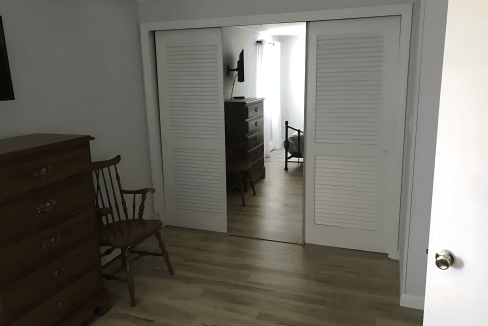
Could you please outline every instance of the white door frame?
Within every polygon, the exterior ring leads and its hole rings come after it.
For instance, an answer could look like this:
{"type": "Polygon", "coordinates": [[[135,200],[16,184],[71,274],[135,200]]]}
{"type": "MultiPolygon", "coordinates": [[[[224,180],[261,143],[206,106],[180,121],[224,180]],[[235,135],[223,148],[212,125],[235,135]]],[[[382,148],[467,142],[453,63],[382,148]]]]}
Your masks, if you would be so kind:
{"type": "MultiPolygon", "coordinates": [[[[405,138],[412,145],[404,149],[404,154],[408,151],[412,154],[410,162],[406,162],[404,157],[403,174],[409,176],[408,182],[402,182],[401,221],[405,228],[404,242],[399,245],[401,256],[407,257],[409,246],[409,231],[412,211],[423,216],[430,217],[430,205],[425,204],[431,194],[437,131],[437,119],[440,90],[436,91],[435,85],[428,84],[430,80],[441,80],[441,73],[435,64],[431,70],[420,58],[429,58],[430,64],[442,54],[443,48],[429,46],[424,48],[422,38],[423,30],[434,30],[428,38],[445,37],[436,27],[428,24],[424,27],[423,21],[437,15],[432,11],[423,12],[427,0],[420,0],[421,10],[419,38],[417,44],[410,45],[417,49],[416,57],[413,65],[411,56],[409,59],[409,86],[407,104],[407,122],[405,138]],[[414,187],[417,194],[423,193],[425,199],[418,203],[413,200],[414,187]],[[423,155],[424,159],[416,164],[413,156],[423,155]],[[418,116],[427,118],[417,126],[418,116]],[[424,73],[421,76],[421,66],[424,73]],[[428,77],[428,73],[434,73],[428,77]]],[[[402,30],[411,30],[412,4],[365,7],[318,11],[246,16],[191,20],[143,23],[140,24],[141,48],[148,128],[152,182],[152,186],[159,190],[153,195],[154,211],[159,214],[164,223],[164,197],[158,99],[154,37],[154,31],[195,28],[219,27],[300,22],[395,15],[402,15],[402,30]]],[[[401,269],[401,293],[405,293],[406,263],[401,269]]],[[[436,0],[441,4],[447,6],[447,0],[436,0]]]]}

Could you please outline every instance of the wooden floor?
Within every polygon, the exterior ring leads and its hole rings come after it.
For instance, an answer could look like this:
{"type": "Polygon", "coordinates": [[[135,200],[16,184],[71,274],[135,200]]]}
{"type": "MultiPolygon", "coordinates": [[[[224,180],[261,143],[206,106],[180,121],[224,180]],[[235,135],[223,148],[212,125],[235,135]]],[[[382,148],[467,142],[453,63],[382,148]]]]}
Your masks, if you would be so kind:
{"type": "MultiPolygon", "coordinates": [[[[302,243],[302,207],[303,185],[303,164],[289,163],[289,171],[284,171],[284,162],[278,162],[273,157],[265,159],[266,177],[256,184],[256,196],[250,189],[245,195],[246,207],[242,206],[241,196],[239,190],[232,190],[228,192],[228,233],[234,235],[293,243],[302,243]]],[[[271,155],[284,154],[284,149],[273,151],[271,155]]]]}
{"type": "MultiPolygon", "coordinates": [[[[399,306],[399,285],[398,262],[380,254],[311,245],[300,245],[229,236],[222,233],[167,227],[160,230],[171,259],[175,274],[169,275],[162,257],[142,257],[133,264],[136,300],[136,307],[130,307],[127,284],[114,281],[107,281],[107,287],[111,294],[112,308],[106,315],[92,320],[90,326],[168,325],[175,326],[231,326],[254,325],[273,326],[350,325],[403,326],[422,325],[422,311],[399,306]]],[[[158,251],[157,239],[153,236],[137,247],[147,250],[158,251]]],[[[116,260],[105,268],[106,273],[119,265],[121,260],[116,260]]]]}

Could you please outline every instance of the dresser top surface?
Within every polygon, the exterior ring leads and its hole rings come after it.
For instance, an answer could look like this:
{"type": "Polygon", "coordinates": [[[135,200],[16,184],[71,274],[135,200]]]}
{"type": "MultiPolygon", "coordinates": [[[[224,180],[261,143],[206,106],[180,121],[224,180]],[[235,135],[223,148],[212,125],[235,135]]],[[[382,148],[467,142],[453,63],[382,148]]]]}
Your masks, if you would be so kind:
{"type": "Polygon", "coordinates": [[[225,102],[232,103],[244,103],[257,102],[262,101],[265,99],[263,98],[246,98],[242,99],[229,99],[225,100],[225,102]]]}
{"type": "Polygon", "coordinates": [[[36,134],[31,134],[8,138],[0,139],[0,156],[7,154],[27,151],[27,150],[55,144],[64,142],[75,141],[80,141],[93,140],[94,138],[90,136],[86,135],[57,134],[52,134],[34,133],[36,134]]]}

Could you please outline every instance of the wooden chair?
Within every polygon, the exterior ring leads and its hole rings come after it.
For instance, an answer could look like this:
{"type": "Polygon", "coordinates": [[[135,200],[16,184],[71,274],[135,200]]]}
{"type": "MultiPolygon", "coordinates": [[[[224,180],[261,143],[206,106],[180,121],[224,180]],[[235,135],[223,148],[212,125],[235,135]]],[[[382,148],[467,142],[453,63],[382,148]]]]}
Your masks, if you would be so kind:
{"type": "MultiPolygon", "coordinates": [[[[250,170],[251,162],[247,161],[238,163],[234,164],[231,164],[227,166],[227,172],[228,174],[232,174],[237,176],[239,188],[240,189],[242,204],[244,208],[245,206],[245,200],[242,181],[241,180],[241,176],[244,172],[249,181],[254,195],[256,195],[256,193],[253,180],[252,179],[252,175],[250,170]]],[[[229,188],[229,190],[233,188],[235,185],[229,188]]]]}
{"type": "Polygon", "coordinates": [[[119,154],[116,157],[110,160],[95,162],[92,163],[91,167],[94,174],[96,191],[96,205],[99,224],[100,245],[112,247],[102,254],[103,257],[111,253],[117,248],[121,249],[121,256],[122,266],[113,273],[103,275],[106,280],[114,279],[128,283],[131,306],[135,306],[134,285],[130,257],[130,253],[140,254],[134,261],[142,256],[147,255],[163,256],[170,274],[174,273],[166,250],[159,231],[162,226],[162,222],[158,220],[143,220],[144,208],[144,203],[148,193],[154,193],[156,189],[148,188],[133,191],[122,189],[116,165],[122,160],[119,154]],[[152,253],[145,251],[138,251],[134,250],[135,246],[152,235],[156,235],[162,253],[152,253]],[[124,195],[131,195],[133,201],[132,210],[132,218],[130,218],[124,195]],[[113,275],[121,270],[126,270],[127,278],[121,278],[113,275]],[[138,206],[138,211],[136,216],[136,202],[140,202],[138,206]]]}

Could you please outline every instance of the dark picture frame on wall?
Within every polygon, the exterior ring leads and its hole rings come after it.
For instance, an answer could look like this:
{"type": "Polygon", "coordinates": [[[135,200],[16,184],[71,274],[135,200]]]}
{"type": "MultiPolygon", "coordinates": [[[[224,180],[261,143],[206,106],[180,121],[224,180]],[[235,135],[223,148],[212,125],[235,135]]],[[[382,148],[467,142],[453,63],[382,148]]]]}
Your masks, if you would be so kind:
{"type": "Polygon", "coordinates": [[[13,100],[15,99],[14,94],[10,71],[8,58],[6,45],[2,18],[0,15],[0,101],[13,100]]]}

